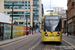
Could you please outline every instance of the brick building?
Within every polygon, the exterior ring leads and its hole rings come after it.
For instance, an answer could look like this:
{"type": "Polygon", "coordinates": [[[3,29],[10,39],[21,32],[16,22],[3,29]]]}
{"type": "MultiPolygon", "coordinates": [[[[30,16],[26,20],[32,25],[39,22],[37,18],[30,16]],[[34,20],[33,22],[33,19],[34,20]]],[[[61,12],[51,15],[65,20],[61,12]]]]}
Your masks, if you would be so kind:
{"type": "Polygon", "coordinates": [[[75,30],[75,0],[67,0],[67,6],[68,8],[67,13],[68,25],[68,31],[72,32],[72,35],[75,30]]]}

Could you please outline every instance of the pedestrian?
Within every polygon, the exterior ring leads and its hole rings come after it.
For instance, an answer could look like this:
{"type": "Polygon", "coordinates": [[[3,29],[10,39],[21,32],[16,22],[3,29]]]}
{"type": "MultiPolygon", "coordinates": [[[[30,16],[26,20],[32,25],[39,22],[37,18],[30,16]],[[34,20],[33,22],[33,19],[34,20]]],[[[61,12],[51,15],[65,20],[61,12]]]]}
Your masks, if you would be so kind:
{"type": "Polygon", "coordinates": [[[71,36],[71,32],[69,32],[70,37],[71,36]]]}
{"type": "Polygon", "coordinates": [[[69,34],[69,32],[67,32],[67,37],[69,34]]]}

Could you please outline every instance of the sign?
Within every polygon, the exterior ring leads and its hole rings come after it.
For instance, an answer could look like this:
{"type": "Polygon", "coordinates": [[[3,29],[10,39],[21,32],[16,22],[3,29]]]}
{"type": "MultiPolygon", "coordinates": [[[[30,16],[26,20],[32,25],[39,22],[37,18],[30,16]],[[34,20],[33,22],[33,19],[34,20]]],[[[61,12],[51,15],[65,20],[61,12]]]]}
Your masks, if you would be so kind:
{"type": "Polygon", "coordinates": [[[72,22],[72,20],[71,18],[68,22],[68,24],[72,22]]]}
{"type": "Polygon", "coordinates": [[[10,17],[10,16],[2,12],[0,12],[0,22],[5,23],[12,23],[9,21],[10,17]]]}
{"type": "Polygon", "coordinates": [[[49,18],[45,18],[48,19],[58,19],[58,17],[47,17],[49,18]]]}
{"type": "Polygon", "coordinates": [[[11,21],[12,21],[12,19],[8,20],[11,21]]]}
{"type": "Polygon", "coordinates": [[[13,23],[9,24],[13,26],[15,24],[13,23]]]}

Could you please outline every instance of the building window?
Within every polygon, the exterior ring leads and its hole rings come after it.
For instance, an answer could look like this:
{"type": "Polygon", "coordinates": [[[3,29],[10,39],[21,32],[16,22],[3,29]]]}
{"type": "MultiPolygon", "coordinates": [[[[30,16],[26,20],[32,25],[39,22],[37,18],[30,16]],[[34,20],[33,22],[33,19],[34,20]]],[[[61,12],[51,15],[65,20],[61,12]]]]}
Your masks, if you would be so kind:
{"type": "Polygon", "coordinates": [[[71,0],[68,1],[71,2],[71,0]]]}
{"type": "MultiPolygon", "coordinates": [[[[24,12],[20,12],[16,11],[15,13],[14,11],[13,14],[19,15],[20,14],[24,15],[24,12]]],[[[8,11],[7,14],[12,14],[13,13],[11,11],[8,11]]]]}
{"type": "Polygon", "coordinates": [[[19,22],[19,24],[23,24],[23,22],[19,22]]]}
{"type": "Polygon", "coordinates": [[[27,24],[30,25],[30,22],[27,24]]]}
{"type": "Polygon", "coordinates": [[[14,1],[14,4],[19,3],[16,1],[14,1]]]}
{"type": "Polygon", "coordinates": [[[30,6],[28,6],[28,9],[30,9],[30,6]]]}
{"type": "Polygon", "coordinates": [[[74,2],[72,2],[72,6],[74,6],[74,2]]]}
{"type": "Polygon", "coordinates": [[[27,8],[30,9],[30,7],[27,8]]]}
{"type": "Polygon", "coordinates": [[[30,1],[28,1],[28,5],[30,5],[30,1]]]}
{"type": "Polygon", "coordinates": [[[10,14],[10,12],[7,12],[7,14],[10,14]]]}
{"type": "Polygon", "coordinates": [[[27,3],[27,1],[24,2],[27,3]]]}
{"type": "Polygon", "coordinates": [[[30,3],[30,1],[27,2],[30,3]]]}
{"type": "Polygon", "coordinates": [[[25,27],[27,25],[26,21],[25,23],[25,27]]]}
{"type": "Polygon", "coordinates": [[[39,5],[39,0],[35,0],[34,2],[33,0],[33,5],[39,5]]]}
{"type": "Polygon", "coordinates": [[[18,25],[18,22],[14,22],[15,25],[18,25]]]}
{"type": "Polygon", "coordinates": [[[27,6],[25,6],[25,9],[27,9],[27,6]]]}
{"type": "Polygon", "coordinates": [[[16,9],[24,9],[24,1],[9,1],[4,1],[4,9],[12,9],[12,3],[13,2],[14,2],[14,7],[13,8],[16,9]]]}

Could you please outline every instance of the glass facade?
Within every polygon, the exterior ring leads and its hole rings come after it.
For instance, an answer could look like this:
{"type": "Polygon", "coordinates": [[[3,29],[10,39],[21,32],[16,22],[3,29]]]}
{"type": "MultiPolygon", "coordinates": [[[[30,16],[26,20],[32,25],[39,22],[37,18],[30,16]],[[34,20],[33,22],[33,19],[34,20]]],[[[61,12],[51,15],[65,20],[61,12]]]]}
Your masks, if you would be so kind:
{"type": "MultiPolygon", "coordinates": [[[[22,12],[20,11],[13,12],[13,20],[26,20],[27,17],[27,21],[30,20],[30,11],[25,11],[25,19],[24,19],[24,12],[23,11],[22,12]]],[[[9,14],[11,19],[12,18],[12,12],[8,11],[7,14],[9,14]]],[[[19,22],[18,25],[24,25],[24,22],[19,22]]],[[[28,24],[30,26],[30,25],[28,24]]],[[[28,23],[29,23],[29,22],[28,23]]]]}
{"type": "Polygon", "coordinates": [[[28,1],[28,8],[30,11],[30,1],[28,1]]]}
{"type": "Polygon", "coordinates": [[[14,5],[13,9],[15,10],[24,9],[24,1],[4,1],[4,9],[7,10],[12,9],[12,3],[14,3],[14,5]]]}
{"type": "Polygon", "coordinates": [[[26,18],[27,16],[27,20],[30,20],[30,11],[26,11],[25,14],[25,20],[26,18]]]}
{"type": "Polygon", "coordinates": [[[25,1],[25,10],[27,10],[27,1],[25,1]]]}
{"type": "MultiPolygon", "coordinates": [[[[28,21],[29,19],[30,21],[30,11],[24,11],[26,12],[22,11],[14,11],[17,10],[30,10],[30,1],[26,0],[28,1],[21,1],[23,0],[19,1],[11,1],[7,0],[9,1],[4,0],[4,10],[12,10],[12,3],[14,3],[13,8],[14,12],[13,13],[13,19],[14,21],[17,20],[26,20],[26,16],[28,21]],[[25,19],[24,18],[25,15],[25,19]],[[24,13],[25,13],[25,14],[24,15],[24,13]]],[[[36,21],[38,22],[34,22],[33,26],[34,25],[35,25],[39,23],[39,0],[33,0],[33,21],[36,21]]],[[[12,18],[12,11],[6,11],[8,12],[4,12],[10,15],[10,18],[12,18]]],[[[19,25],[24,25],[24,22],[18,22],[19,25]]],[[[28,22],[28,25],[30,25],[30,22],[28,22]]],[[[26,25],[26,22],[25,23],[26,25]]]]}
{"type": "MultiPolygon", "coordinates": [[[[4,9],[7,10],[12,10],[12,3],[14,3],[14,5],[13,9],[16,10],[24,10],[24,6],[26,11],[27,9],[27,1],[23,2],[25,1],[4,1],[4,9]],[[25,3],[25,7],[24,5],[25,3]]],[[[30,1],[28,1],[28,9],[30,9],[30,1]]]]}
{"type": "Polygon", "coordinates": [[[33,26],[38,25],[40,24],[38,24],[39,22],[39,0],[33,0],[33,19],[34,23],[33,21],[33,26]],[[36,21],[36,22],[35,23],[35,21],[36,21]]]}
{"type": "MultiPolygon", "coordinates": [[[[15,11],[17,12],[13,12],[13,20],[24,20],[24,12],[22,11],[23,12],[15,11]]],[[[12,12],[11,11],[7,11],[7,14],[11,15],[10,16],[11,19],[12,17],[12,12]]]]}
{"type": "MultiPolygon", "coordinates": [[[[28,1],[28,4],[27,4],[27,1],[4,1],[4,10],[12,10],[12,3],[14,3],[14,5],[13,5],[13,10],[27,10],[27,8],[30,9],[30,1],[28,1]],[[24,4],[26,4],[24,5],[24,4]],[[27,5],[29,5],[27,6],[27,5]]],[[[13,21],[15,21],[15,20],[26,20],[26,17],[27,17],[27,20],[30,20],[30,11],[26,11],[25,14],[24,14],[24,11],[15,11],[13,12],[13,21]],[[25,19],[24,19],[24,15],[25,15],[25,19]]],[[[10,17],[12,19],[12,11],[7,11],[7,14],[9,14],[10,15],[10,17]]],[[[17,22],[17,24],[23,26],[24,25],[24,22],[17,22]]],[[[28,24],[30,26],[30,22],[28,22],[28,24]]],[[[5,11],[4,11],[6,13],[5,11]]],[[[25,22],[26,23],[26,22],[25,22]]],[[[25,25],[26,25],[26,24],[25,25]]]]}

